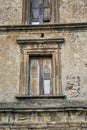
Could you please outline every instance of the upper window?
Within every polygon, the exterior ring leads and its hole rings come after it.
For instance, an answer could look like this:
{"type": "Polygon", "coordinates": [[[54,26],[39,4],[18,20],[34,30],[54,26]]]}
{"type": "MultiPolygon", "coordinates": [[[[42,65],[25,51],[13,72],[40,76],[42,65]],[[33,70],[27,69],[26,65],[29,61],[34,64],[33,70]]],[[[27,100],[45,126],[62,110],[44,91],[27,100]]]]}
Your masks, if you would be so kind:
{"type": "Polygon", "coordinates": [[[59,0],[54,0],[56,1],[52,0],[23,0],[23,23],[26,24],[36,25],[39,24],[45,24],[58,23],[59,15],[59,0]]]}
{"type": "Polygon", "coordinates": [[[30,3],[30,20],[31,24],[43,24],[45,22],[49,22],[51,18],[51,5],[50,0],[31,0],[30,3]]]}

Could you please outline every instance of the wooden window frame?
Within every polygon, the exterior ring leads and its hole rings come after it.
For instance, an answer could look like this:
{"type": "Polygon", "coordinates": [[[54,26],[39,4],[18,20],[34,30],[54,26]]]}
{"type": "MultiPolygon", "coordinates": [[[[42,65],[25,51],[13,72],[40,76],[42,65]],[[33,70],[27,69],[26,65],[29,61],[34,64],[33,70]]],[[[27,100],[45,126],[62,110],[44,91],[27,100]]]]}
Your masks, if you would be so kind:
{"type": "MultiPolygon", "coordinates": [[[[59,23],[60,17],[59,9],[60,7],[60,0],[51,0],[51,6],[52,4],[51,9],[51,18],[50,22],[45,22],[42,24],[55,24],[53,23],[58,24],[59,23]]],[[[31,24],[30,11],[30,0],[22,0],[22,23],[26,25],[27,25],[31,24]]]]}
{"type": "Polygon", "coordinates": [[[19,94],[22,95],[28,95],[28,84],[29,86],[28,80],[28,76],[29,64],[29,60],[30,56],[35,56],[33,55],[40,56],[47,56],[51,55],[52,56],[53,72],[53,85],[52,83],[53,89],[53,95],[59,93],[57,94],[62,93],[62,87],[61,70],[61,43],[65,42],[64,41],[64,39],[55,40],[53,39],[43,40],[45,39],[38,40],[40,39],[35,40],[34,39],[30,40],[17,40],[17,41],[20,46],[21,53],[20,68],[20,81],[19,94]],[[33,48],[32,46],[33,43],[33,48]],[[50,43],[50,47],[49,45],[50,43]]]}
{"type": "MultiPolygon", "coordinates": [[[[31,60],[36,59],[38,59],[38,61],[41,57],[42,60],[46,59],[50,59],[51,61],[51,71],[52,72],[50,73],[53,73],[52,64],[52,56],[51,55],[47,55],[37,56],[39,55],[32,56],[32,54],[29,58],[29,70],[28,75],[29,79],[28,82],[29,80],[28,87],[28,94],[31,95],[32,95],[31,92],[32,87],[30,81],[31,83],[31,72],[30,74],[31,69],[30,66],[31,60]]],[[[51,74],[51,77],[51,78],[44,78],[42,80],[42,77],[39,77],[39,87],[38,85],[39,91],[38,90],[40,96],[41,95],[47,95],[43,92],[44,88],[44,85],[42,85],[44,80],[44,79],[47,80],[47,79],[50,80],[50,93],[48,95],[50,94],[51,96],[53,92],[52,79],[52,74],[51,74]]],[[[41,71],[40,69],[39,74],[40,74],[40,70],[41,71]]],[[[37,92],[36,95],[38,95],[37,92]]],[[[39,63],[39,65],[40,65],[40,64],[39,63]]],[[[43,73],[43,72],[42,71],[42,73],[43,73]]],[[[39,76],[40,76],[40,75],[39,75],[39,76]]]]}

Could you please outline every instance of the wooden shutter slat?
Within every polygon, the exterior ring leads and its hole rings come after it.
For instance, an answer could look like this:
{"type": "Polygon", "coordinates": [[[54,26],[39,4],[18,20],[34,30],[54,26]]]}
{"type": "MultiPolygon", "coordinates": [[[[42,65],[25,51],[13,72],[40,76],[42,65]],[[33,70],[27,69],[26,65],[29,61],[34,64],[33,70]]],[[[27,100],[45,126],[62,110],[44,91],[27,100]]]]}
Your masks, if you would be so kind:
{"type": "Polygon", "coordinates": [[[30,87],[31,91],[30,89],[31,95],[38,95],[39,93],[39,60],[37,59],[31,59],[30,64],[30,87]]]}

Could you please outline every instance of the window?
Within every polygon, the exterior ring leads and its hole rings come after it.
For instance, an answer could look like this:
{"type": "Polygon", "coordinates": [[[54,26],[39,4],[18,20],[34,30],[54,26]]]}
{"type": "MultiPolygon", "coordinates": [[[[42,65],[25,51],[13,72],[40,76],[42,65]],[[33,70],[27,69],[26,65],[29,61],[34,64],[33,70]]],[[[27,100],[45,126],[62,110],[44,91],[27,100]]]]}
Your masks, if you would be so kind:
{"type": "Polygon", "coordinates": [[[26,24],[36,25],[39,24],[45,24],[58,23],[59,21],[59,7],[60,3],[59,5],[59,0],[23,0],[23,23],[26,24]]]}
{"type": "Polygon", "coordinates": [[[30,57],[29,73],[29,94],[34,95],[39,95],[52,94],[52,58],[50,57],[45,57],[39,56],[41,57],[30,57]]]}
{"type": "Polygon", "coordinates": [[[49,22],[51,18],[51,5],[50,0],[30,0],[30,10],[31,24],[42,24],[44,22],[49,22]]]}
{"type": "Polygon", "coordinates": [[[21,55],[20,60],[20,84],[19,91],[20,95],[28,95],[32,96],[43,95],[52,95],[63,92],[62,91],[61,72],[61,51],[60,53],[61,47],[61,43],[65,42],[64,41],[64,39],[32,39],[28,40],[17,40],[20,46],[21,55]]]}

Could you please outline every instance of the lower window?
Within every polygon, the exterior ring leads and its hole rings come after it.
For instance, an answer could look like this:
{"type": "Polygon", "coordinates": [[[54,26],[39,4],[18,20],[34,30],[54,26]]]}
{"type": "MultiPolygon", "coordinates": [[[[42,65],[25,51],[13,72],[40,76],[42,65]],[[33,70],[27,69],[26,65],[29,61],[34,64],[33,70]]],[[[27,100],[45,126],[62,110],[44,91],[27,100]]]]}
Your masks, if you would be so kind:
{"type": "Polygon", "coordinates": [[[62,93],[62,86],[61,69],[61,50],[60,52],[61,47],[61,43],[65,42],[64,41],[64,39],[27,39],[23,40],[17,40],[17,41],[20,46],[21,55],[20,56],[20,79],[19,94],[22,95],[30,95],[29,97],[41,95],[52,95],[60,93],[62,93]]]}
{"type": "Polygon", "coordinates": [[[29,95],[45,95],[52,94],[52,57],[44,57],[40,56],[42,57],[30,57],[29,60],[29,95]]]}

